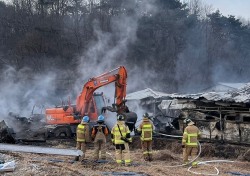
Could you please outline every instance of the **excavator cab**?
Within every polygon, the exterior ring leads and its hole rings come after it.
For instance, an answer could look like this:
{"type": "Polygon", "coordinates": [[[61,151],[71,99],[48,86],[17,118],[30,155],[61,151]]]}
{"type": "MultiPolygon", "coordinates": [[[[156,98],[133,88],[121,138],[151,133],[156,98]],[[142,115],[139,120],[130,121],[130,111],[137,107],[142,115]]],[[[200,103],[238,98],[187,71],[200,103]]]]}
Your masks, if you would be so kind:
{"type": "Polygon", "coordinates": [[[93,96],[94,97],[90,100],[88,110],[87,108],[87,112],[86,114],[90,117],[90,121],[96,121],[99,115],[102,114],[102,109],[105,105],[104,96],[103,98],[103,93],[94,93],[93,96]]]}
{"type": "Polygon", "coordinates": [[[102,114],[102,108],[106,106],[105,101],[103,95],[103,93],[95,93],[93,94],[94,96],[95,107],[97,108],[95,108],[97,112],[97,114],[100,114],[98,115],[102,114]]]}

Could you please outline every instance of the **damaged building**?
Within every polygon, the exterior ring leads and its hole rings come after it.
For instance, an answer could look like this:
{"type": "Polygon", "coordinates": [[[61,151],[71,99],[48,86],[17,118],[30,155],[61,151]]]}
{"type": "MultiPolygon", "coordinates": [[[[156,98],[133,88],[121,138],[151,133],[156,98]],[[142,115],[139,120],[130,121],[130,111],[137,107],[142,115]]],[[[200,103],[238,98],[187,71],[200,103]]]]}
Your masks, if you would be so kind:
{"type": "Polygon", "coordinates": [[[128,94],[126,97],[128,104],[133,104],[129,107],[136,107],[136,105],[138,105],[137,109],[133,109],[138,115],[139,121],[144,111],[150,114],[151,120],[153,120],[155,126],[157,131],[164,132],[170,132],[174,129],[179,129],[178,118],[177,118],[180,114],[181,110],[179,109],[168,109],[169,103],[170,105],[173,100],[173,98],[171,98],[171,94],[155,91],[149,88],[146,88],[146,89],[128,94]]]}
{"type": "Polygon", "coordinates": [[[240,84],[238,83],[232,84],[217,85],[214,87],[208,88],[201,93],[191,94],[170,94],[154,91],[148,88],[146,89],[126,95],[129,102],[138,102],[141,109],[150,112],[157,131],[172,134],[182,134],[183,128],[183,119],[188,117],[193,120],[202,132],[202,138],[211,141],[215,141],[250,144],[250,138],[248,137],[250,134],[250,83],[244,84],[240,84]]]}

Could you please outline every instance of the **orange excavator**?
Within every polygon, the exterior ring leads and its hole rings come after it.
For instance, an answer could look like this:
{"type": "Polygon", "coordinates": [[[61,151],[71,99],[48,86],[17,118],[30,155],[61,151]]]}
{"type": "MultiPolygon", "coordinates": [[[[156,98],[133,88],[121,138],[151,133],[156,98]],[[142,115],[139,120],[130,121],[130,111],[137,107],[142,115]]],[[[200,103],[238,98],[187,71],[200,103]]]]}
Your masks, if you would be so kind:
{"type": "Polygon", "coordinates": [[[125,103],[127,80],[127,72],[124,66],[119,66],[119,67],[110,71],[104,73],[96,77],[90,78],[88,82],[84,84],[82,91],[78,96],[76,101],[76,105],[71,105],[69,102],[69,105],[46,109],[46,120],[47,128],[49,133],[47,134],[57,137],[70,137],[75,134],[76,128],[79,123],[84,115],[88,115],[90,118],[90,122],[96,121],[99,115],[103,113],[107,110],[119,114],[123,114],[126,118],[126,122],[130,129],[132,131],[137,120],[137,116],[135,112],[130,112],[128,108],[125,103]],[[113,106],[106,106],[104,98],[102,93],[95,93],[95,90],[99,88],[114,82],[115,84],[115,100],[113,106]]]}

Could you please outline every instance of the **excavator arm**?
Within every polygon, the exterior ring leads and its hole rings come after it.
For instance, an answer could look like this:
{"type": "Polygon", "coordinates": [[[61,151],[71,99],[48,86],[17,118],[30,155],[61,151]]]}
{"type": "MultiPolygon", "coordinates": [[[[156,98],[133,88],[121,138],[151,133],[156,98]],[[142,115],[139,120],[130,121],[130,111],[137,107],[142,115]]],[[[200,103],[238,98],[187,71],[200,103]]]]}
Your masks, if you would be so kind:
{"type": "Polygon", "coordinates": [[[84,86],[81,93],[80,94],[77,98],[76,107],[76,111],[80,113],[82,115],[86,114],[90,105],[90,101],[92,97],[95,90],[110,83],[115,82],[115,98],[116,102],[115,103],[115,108],[111,111],[115,111],[119,113],[123,111],[128,107],[125,106],[126,88],[127,72],[124,66],[120,66],[117,68],[102,74],[96,77],[91,78],[84,86]]]}
{"type": "Polygon", "coordinates": [[[57,125],[52,127],[51,131],[58,136],[62,133],[68,135],[68,130],[76,124],[80,123],[81,119],[84,115],[88,115],[92,121],[97,119],[97,117],[100,113],[99,110],[108,110],[113,112],[117,112],[119,114],[123,114],[130,129],[132,131],[137,120],[137,116],[135,112],[130,112],[125,104],[126,90],[127,82],[126,84],[127,76],[127,72],[124,66],[120,66],[117,68],[102,74],[96,77],[91,78],[83,87],[82,91],[79,95],[76,100],[76,105],[72,107],[69,102],[69,106],[65,106],[46,109],[46,123],[52,125],[57,125]],[[105,106],[102,96],[102,100],[100,99],[100,95],[94,93],[96,89],[114,82],[115,84],[115,101],[112,107],[102,107],[105,106]],[[98,101],[98,106],[96,105],[98,101]],[[100,102],[103,101],[103,104],[100,102]]]}

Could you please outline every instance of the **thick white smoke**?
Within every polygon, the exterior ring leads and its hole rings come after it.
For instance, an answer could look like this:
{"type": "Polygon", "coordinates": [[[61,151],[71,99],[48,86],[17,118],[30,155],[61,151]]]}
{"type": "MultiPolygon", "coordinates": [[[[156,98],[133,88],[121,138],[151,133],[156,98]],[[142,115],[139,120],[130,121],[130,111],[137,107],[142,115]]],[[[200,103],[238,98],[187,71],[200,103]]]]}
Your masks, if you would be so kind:
{"type": "Polygon", "coordinates": [[[39,106],[44,105],[51,100],[51,95],[53,95],[55,88],[54,80],[55,78],[55,74],[51,73],[44,75],[33,75],[30,69],[26,68],[22,69],[18,71],[12,67],[7,67],[2,74],[0,83],[1,87],[0,97],[1,95],[0,104],[1,108],[0,117],[2,120],[8,116],[9,112],[12,112],[21,116],[28,117],[30,116],[33,108],[33,106],[39,106]]]}
{"type": "MultiPolygon", "coordinates": [[[[71,101],[74,105],[76,96],[81,92],[83,86],[88,80],[90,78],[98,75],[122,65],[126,66],[128,73],[127,87],[128,92],[132,89],[139,88],[145,88],[143,79],[147,79],[148,75],[144,72],[143,76],[140,71],[143,71],[140,65],[133,65],[126,62],[126,59],[128,51],[128,46],[132,44],[136,41],[138,21],[144,14],[153,14],[158,10],[153,6],[154,1],[146,0],[142,1],[136,0],[138,1],[124,1],[122,6],[126,9],[137,9],[132,13],[124,12],[124,14],[116,16],[111,16],[111,31],[109,32],[101,30],[100,23],[97,19],[93,23],[93,27],[96,39],[92,41],[79,59],[78,69],[73,71],[80,77],[77,80],[73,90],[69,94],[71,97],[71,101]]],[[[58,74],[53,72],[36,75],[32,73],[31,69],[25,68],[18,70],[12,67],[7,67],[1,75],[0,79],[1,89],[1,96],[0,103],[2,110],[0,113],[0,118],[3,119],[7,117],[10,112],[26,117],[30,116],[34,106],[43,107],[50,107],[54,106],[50,102],[59,103],[59,94],[56,90],[58,74]]],[[[110,104],[113,103],[114,91],[114,83],[97,90],[97,92],[103,92],[110,100],[110,104]]],[[[65,95],[62,99],[63,99],[68,95],[65,95]]]]}
{"type": "MultiPolygon", "coordinates": [[[[138,25],[138,21],[145,13],[149,14],[155,13],[156,9],[153,5],[153,1],[124,1],[122,6],[128,9],[136,9],[133,14],[129,14],[126,12],[122,15],[116,16],[112,16],[111,21],[111,32],[106,32],[101,29],[99,21],[95,21],[93,24],[95,34],[97,39],[91,42],[91,44],[88,49],[79,60],[79,64],[78,71],[81,75],[75,87],[75,92],[80,92],[84,83],[90,78],[111,70],[121,65],[125,66],[128,72],[127,91],[136,88],[145,88],[143,84],[144,82],[143,80],[148,78],[151,74],[147,76],[145,71],[143,74],[139,71],[143,71],[140,65],[133,65],[126,62],[127,53],[129,44],[133,44],[136,40],[136,34],[138,25]]],[[[110,84],[101,88],[96,91],[99,92],[103,92],[111,101],[113,103],[115,88],[114,84],[110,84]]],[[[112,116],[114,115],[109,113],[108,116],[112,116]]]]}

